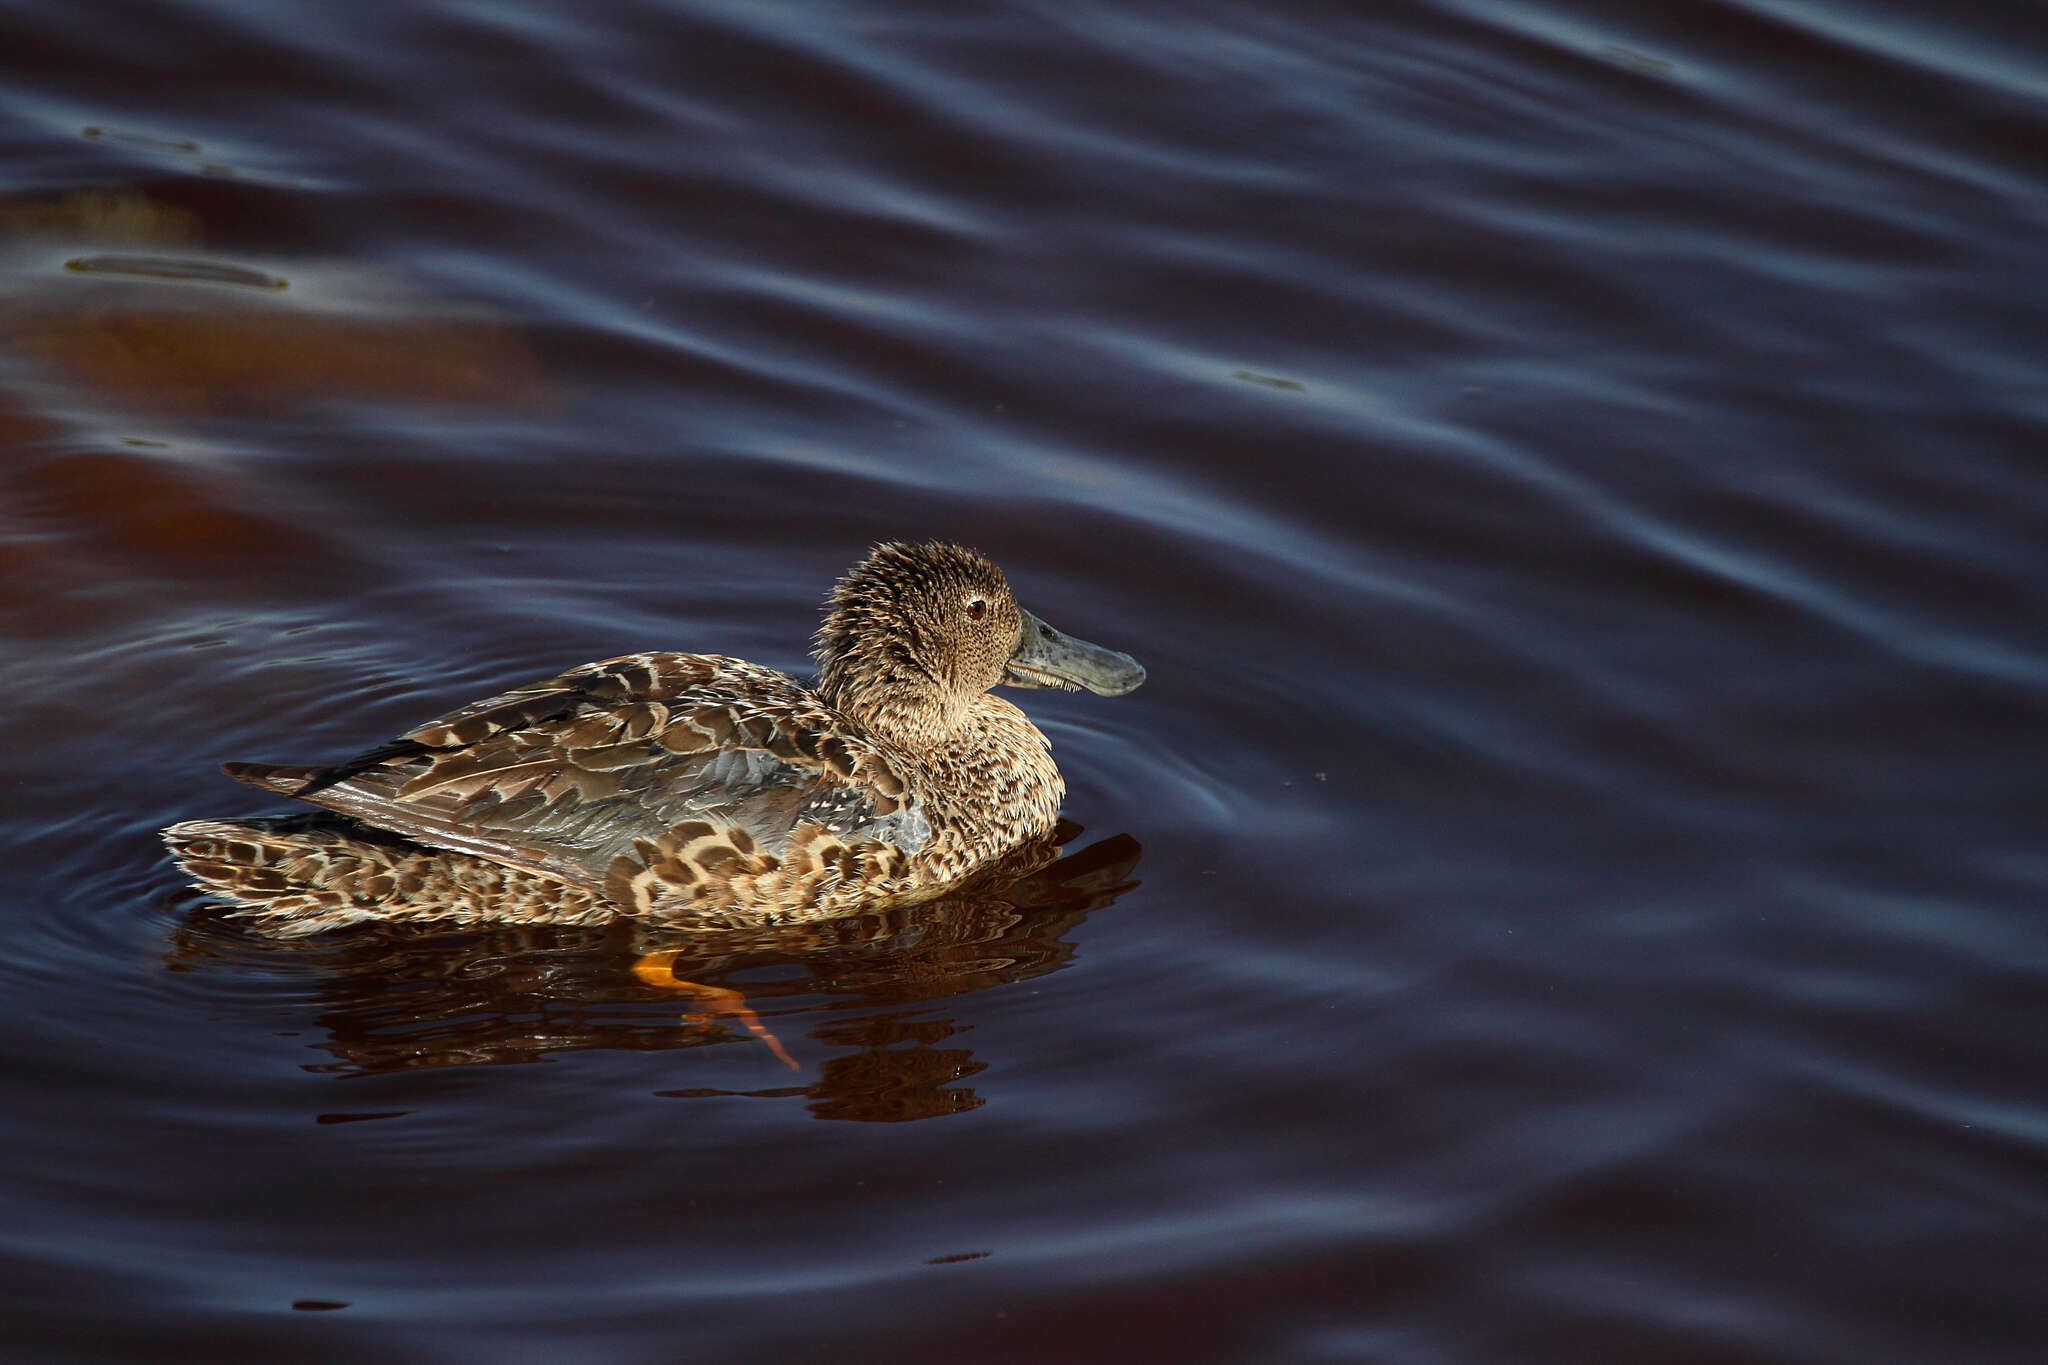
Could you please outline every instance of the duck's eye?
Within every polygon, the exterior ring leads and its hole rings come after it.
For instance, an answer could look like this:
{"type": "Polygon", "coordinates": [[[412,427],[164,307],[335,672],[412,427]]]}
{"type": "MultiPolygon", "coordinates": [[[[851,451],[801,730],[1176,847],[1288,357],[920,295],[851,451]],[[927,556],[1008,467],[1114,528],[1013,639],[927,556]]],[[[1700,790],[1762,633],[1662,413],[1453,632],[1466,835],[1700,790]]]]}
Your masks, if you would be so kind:
{"type": "Polygon", "coordinates": [[[986,614],[986,602],[980,598],[969,599],[966,608],[966,612],[970,620],[980,621],[986,614]]]}

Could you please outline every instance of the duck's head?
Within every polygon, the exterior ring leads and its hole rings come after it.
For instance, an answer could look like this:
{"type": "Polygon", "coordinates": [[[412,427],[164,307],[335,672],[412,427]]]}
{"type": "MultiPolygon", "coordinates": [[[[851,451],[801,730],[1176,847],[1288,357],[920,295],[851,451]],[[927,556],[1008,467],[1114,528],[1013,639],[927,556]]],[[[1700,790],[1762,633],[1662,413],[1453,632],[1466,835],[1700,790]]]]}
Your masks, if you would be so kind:
{"type": "Polygon", "coordinates": [[[938,741],[963,722],[976,696],[998,685],[1092,691],[1109,697],[1125,694],[1145,681],[1145,669],[1127,655],[1066,636],[1018,606],[1001,571],[975,551],[945,543],[912,544],[880,543],[835,586],[815,642],[822,693],[833,706],[893,739],[914,748],[938,741]]]}

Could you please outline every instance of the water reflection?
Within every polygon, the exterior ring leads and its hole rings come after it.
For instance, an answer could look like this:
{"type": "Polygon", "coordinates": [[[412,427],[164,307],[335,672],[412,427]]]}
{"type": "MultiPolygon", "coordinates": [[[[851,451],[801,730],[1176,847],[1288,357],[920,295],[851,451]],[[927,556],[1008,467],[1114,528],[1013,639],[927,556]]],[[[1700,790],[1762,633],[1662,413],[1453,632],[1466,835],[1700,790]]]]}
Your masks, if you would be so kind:
{"type": "Polygon", "coordinates": [[[38,406],[75,417],[90,416],[110,401],[135,411],[194,417],[272,412],[338,398],[528,409],[555,401],[537,356],[516,328],[488,308],[426,294],[398,275],[343,260],[296,255],[255,264],[208,249],[201,216],[133,189],[106,189],[51,196],[0,197],[0,269],[12,286],[0,311],[8,355],[29,367],[10,382],[37,389],[38,406]],[[157,248],[153,253],[74,251],[106,246],[157,248]]]}
{"type": "Polygon", "coordinates": [[[341,1075],[536,1061],[555,1053],[595,1050],[665,1051],[733,1042],[756,1046],[734,1012],[708,1012],[697,998],[647,983],[634,969],[649,953],[671,954],[674,976],[700,987],[736,993],[815,1075],[799,1083],[747,1090],[685,1088],[656,1092],[671,1099],[731,1095],[804,1099],[819,1119],[902,1121],[967,1111],[985,1101],[956,1083],[984,1069],[966,1048],[939,1046],[962,1032],[953,1019],[913,1006],[1057,972],[1074,957],[1069,932],[1131,887],[1141,845],[1129,835],[1111,836],[1066,853],[1081,827],[1063,821],[1026,872],[931,902],[806,926],[682,935],[645,929],[623,919],[601,928],[513,925],[455,929],[381,923],[298,940],[269,938],[245,926],[212,901],[194,903],[176,932],[166,965],[170,971],[271,972],[299,977],[316,994],[324,1047],[336,1060],[307,1069],[341,1075]]]}

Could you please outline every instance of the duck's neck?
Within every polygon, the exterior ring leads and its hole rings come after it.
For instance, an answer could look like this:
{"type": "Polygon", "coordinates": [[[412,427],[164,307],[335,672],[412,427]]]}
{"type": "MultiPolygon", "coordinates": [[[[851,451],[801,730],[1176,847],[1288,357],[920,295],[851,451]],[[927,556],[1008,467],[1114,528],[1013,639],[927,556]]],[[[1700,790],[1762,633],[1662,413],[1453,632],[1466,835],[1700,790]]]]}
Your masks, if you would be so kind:
{"type": "Polygon", "coordinates": [[[818,690],[827,703],[873,735],[893,743],[914,756],[928,754],[958,741],[973,699],[962,700],[907,659],[879,654],[855,660],[827,652],[822,658],[818,690]]]}
{"type": "Polygon", "coordinates": [[[996,695],[985,693],[973,698],[971,718],[949,740],[919,758],[927,776],[928,813],[935,828],[950,830],[950,836],[984,852],[1048,834],[1054,826],[1065,788],[1045,738],[1018,708],[996,695]]]}

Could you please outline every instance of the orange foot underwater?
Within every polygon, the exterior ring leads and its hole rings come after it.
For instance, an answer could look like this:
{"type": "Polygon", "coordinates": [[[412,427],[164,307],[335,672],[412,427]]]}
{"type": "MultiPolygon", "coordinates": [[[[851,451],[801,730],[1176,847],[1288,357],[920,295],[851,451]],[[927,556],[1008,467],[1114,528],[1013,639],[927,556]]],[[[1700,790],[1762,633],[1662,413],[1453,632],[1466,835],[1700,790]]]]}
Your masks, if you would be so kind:
{"type": "Polygon", "coordinates": [[[708,1006],[707,1012],[684,1014],[684,1023],[696,1025],[708,1023],[720,1015],[736,1018],[771,1050],[776,1057],[792,1070],[799,1069],[799,1064],[761,1022],[756,1012],[748,1005],[743,992],[684,980],[674,975],[673,964],[680,951],[670,950],[641,955],[631,968],[635,977],[647,985],[684,991],[696,996],[708,1006]]]}

